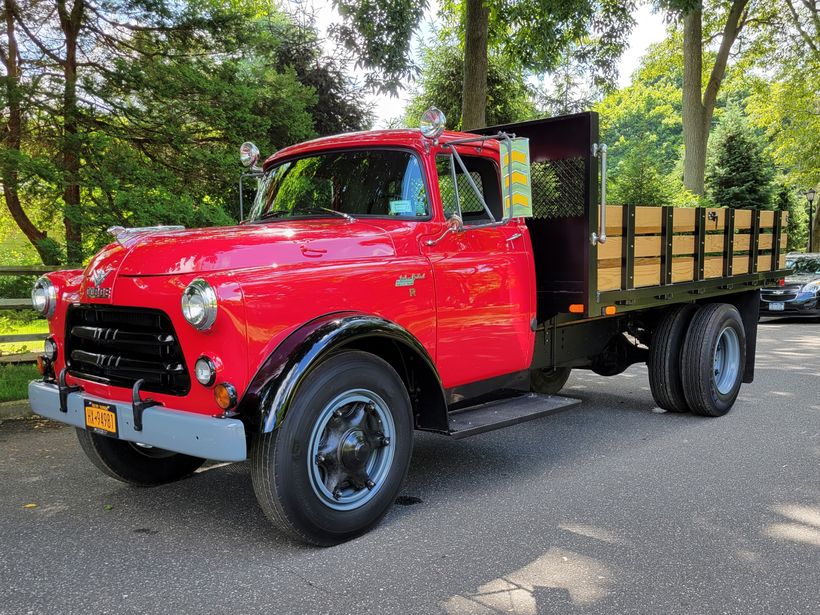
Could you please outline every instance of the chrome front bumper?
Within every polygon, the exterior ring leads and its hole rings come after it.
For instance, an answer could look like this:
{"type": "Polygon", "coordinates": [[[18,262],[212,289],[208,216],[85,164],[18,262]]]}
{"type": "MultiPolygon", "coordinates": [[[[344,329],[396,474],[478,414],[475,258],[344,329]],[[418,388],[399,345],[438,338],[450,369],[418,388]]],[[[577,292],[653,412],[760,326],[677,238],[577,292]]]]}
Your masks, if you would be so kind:
{"type": "Polygon", "coordinates": [[[145,409],[142,417],[143,427],[141,431],[134,430],[133,412],[130,404],[91,396],[81,392],[69,393],[67,399],[67,412],[61,412],[58,385],[39,381],[32,381],[29,385],[29,397],[32,410],[37,414],[49,419],[85,429],[85,416],[83,400],[87,399],[117,406],[118,439],[145,444],[171,451],[208,459],[224,461],[241,461],[247,458],[246,436],[243,423],[237,419],[222,419],[156,406],[145,409]]]}

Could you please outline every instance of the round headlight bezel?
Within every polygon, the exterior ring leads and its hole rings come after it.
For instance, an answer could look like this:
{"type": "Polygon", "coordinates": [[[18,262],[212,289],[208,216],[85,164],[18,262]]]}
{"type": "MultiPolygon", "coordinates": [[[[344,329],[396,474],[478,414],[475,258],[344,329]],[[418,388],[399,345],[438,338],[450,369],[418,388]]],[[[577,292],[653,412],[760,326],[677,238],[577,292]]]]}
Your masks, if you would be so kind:
{"type": "Polygon", "coordinates": [[[43,355],[48,361],[53,362],[57,359],[58,353],[58,347],[56,342],[53,337],[49,337],[44,340],[43,355]]]}
{"type": "Polygon", "coordinates": [[[217,314],[218,308],[217,296],[213,288],[208,282],[201,278],[197,278],[190,283],[184,291],[181,300],[181,308],[183,316],[188,323],[195,328],[201,331],[205,331],[211,328],[215,322],[217,314]],[[201,316],[196,316],[195,307],[195,301],[200,302],[201,312],[201,316]]]}
{"type": "Polygon", "coordinates": [[[216,366],[213,360],[208,357],[203,355],[197,359],[194,365],[194,376],[198,383],[205,387],[209,387],[213,385],[216,379],[216,366]],[[201,364],[207,368],[209,377],[206,381],[201,380],[199,376],[199,368],[201,364]]]}
{"type": "Polygon", "coordinates": [[[55,313],[57,301],[56,300],[57,293],[54,285],[47,277],[43,276],[38,279],[33,286],[31,294],[32,298],[32,306],[35,311],[50,319],[55,313]],[[38,294],[42,297],[43,301],[42,307],[38,307],[38,294]]]}

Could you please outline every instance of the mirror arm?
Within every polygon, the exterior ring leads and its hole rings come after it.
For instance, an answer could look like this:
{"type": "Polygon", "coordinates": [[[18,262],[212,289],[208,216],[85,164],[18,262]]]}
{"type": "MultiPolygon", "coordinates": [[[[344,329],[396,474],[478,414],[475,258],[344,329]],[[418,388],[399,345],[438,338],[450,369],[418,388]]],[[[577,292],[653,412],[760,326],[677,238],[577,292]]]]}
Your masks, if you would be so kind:
{"type": "Polygon", "coordinates": [[[447,144],[451,151],[451,156],[453,156],[459,165],[472,190],[481,203],[489,218],[494,222],[496,221],[494,216],[487,205],[485,200],[466,168],[460,156],[454,147],[450,144],[447,144]]]}
{"type": "Polygon", "coordinates": [[[240,215],[240,223],[244,218],[244,200],[243,196],[244,188],[243,182],[246,177],[248,178],[252,177],[257,178],[261,177],[263,173],[262,169],[258,167],[253,167],[250,171],[246,171],[240,174],[239,185],[239,193],[240,215]]]}

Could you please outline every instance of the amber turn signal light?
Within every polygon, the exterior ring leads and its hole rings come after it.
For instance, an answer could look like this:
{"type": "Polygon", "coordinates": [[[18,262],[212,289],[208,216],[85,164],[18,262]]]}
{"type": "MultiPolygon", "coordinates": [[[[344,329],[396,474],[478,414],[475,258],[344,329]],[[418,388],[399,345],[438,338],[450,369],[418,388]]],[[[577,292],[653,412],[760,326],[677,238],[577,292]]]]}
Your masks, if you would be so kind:
{"type": "Polygon", "coordinates": [[[603,315],[607,315],[607,316],[616,314],[616,307],[614,306],[607,306],[602,309],[602,311],[603,315]]]}
{"type": "Polygon", "coordinates": [[[582,304],[571,304],[569,307],[569,312],[575,314],[583,314],[584,312],[584,305],[582,304]]]}
{"type": "Polygon", "coordinates": [[[234,407],[237,402],[237,395],[235,387],[231,384],[226,382],[227,383],[221,383],[214,387],[214,395],[217,405],[223,410],[228,410],[234,407]]]}

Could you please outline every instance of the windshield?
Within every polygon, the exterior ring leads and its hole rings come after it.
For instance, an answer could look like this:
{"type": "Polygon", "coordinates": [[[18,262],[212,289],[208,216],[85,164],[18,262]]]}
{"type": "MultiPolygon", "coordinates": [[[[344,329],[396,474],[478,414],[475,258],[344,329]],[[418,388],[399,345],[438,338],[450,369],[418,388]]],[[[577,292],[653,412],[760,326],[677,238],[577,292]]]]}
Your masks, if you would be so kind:
{"type": "Polygon", "coordinates": [[[805,257],[801,258],[797,258],[790,262],[787,262],[787,268],[793,269],[795,274],[815,274],[820,275],[820,257],[805,257]]]}
{"type": "Polygon", "coordinates": [[[377,216],[410,218],[427,217],[429,213],[429,203],[419,160],[413,153],[395,150],[356,150],[337,152],[326,152],[283,162],[271,168],[259,182],[259,187],[250,216],[251,221],[279,218],[327,216],[337,215],[346,217],[377,216]]]}

